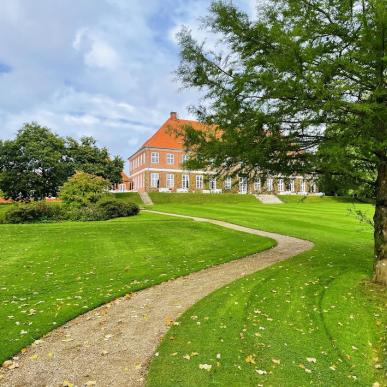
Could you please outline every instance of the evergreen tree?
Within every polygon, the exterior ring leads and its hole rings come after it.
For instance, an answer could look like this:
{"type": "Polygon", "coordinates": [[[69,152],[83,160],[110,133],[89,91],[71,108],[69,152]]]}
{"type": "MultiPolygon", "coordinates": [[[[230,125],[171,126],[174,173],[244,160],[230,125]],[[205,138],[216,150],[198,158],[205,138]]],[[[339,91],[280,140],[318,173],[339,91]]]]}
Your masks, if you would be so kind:
{"type": "Polygon", "coordinates": [[[213,50],[209,50],[204,43],[195,41],[188,29],[179,33],[182,60],[177,74],[186,86],[200,89],[204,95],[202,104],[192,108],[200,120],[208,125],[209,130],[201,133],[185,127],[186,147],[196,151],[190,166],[202,166],[248,174],[259,172],[263,177],[270,174],[319,173],[343,174],[342,161],[352,157],[351,170],[345,173],[359,176],[364,165],[373,166],[369,174],[375,176],[376,206],[374,219],[375,229],[375,281],[387,284],[387,129],[386,52],[387,28],[386,0],[269,0],[257,11],[257,19],[253,21],[229,2],[215,1],[205,22],[207,29],[221,38],[213,50]],[[317,149],[322,143],[336,148],[342,155],[325,163],[317,149]]]}

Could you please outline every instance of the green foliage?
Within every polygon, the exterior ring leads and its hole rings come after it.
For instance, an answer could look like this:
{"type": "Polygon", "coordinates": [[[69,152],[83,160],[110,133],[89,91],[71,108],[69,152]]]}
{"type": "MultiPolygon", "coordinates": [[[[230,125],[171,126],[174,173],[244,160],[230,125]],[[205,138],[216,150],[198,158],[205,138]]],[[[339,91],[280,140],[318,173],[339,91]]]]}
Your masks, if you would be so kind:
{"type": "Polygon", "coordinates": [[[107,180],[101,177],[82,172],[77,172],[67,180],[60,189],[60,198],[67,204],[83,206],[87,206],[90,204],[95,203],[105,195],[110,185],[107,180]]]}
{"type": "Polygon", "coordinates": [[[210,225],[174,218],[150,214],[142,215],[105,222],[70,222],[50,224],[0,225],[0,244],[1,248],[0,271],[1,294],[0,301],[0,363],[48,332],[75,317],[126,294],[196,271],[271,247],[274,243],[270,240],[210,225]]]}
{"type": "Polygon", "coordinates": [[[0,141],[0,188],[6,198],[11,198],[15,200],[38,200],[57,195],[59,187],[76,171],[83,171],[103,177],[113,183],[119,183],[121,179],[121,173],[123,166],[123,161],[118,157],[111,159],[106,148],[97,148],[94,138],[88,137],[83,138],[79,141],[69,138],[63,138],[54,133],[49,129],[33,122],[24,125],[19,131],[14,140],[0,141]]]}
{"type": "Polygon", "coordinates": [[[134,203],[126,202],[118,200],[113,198],[106,197],[102,199],[97,203],[97,208],[103,212],[109,220],[110,219],[120,217],[124,217],[136,215],[138,214],[140,210],[138,205],[134,203]]]}
{"type": "Polygon", "coordinates": [[[71,138],[66,138],[66,143],[68,155],[72,162],[76,170],[103,177],[108,180],[113,184],[121,183],[121,173],[123,169],[123,162],[121,158],[117,156],[112,159],[110,157],[107,148],[98,148],[96,145],[96,140],[91,137],[82,137],[79,142],[71,138]]]}
{"type": "Polygon", "coordinates": [[[349,176],[348,182],[355,186],[361,176],[375,180],[377,165],[387,161],[386,57],[387,23],[385,0],[366,0],[362,2],[349,0],[270,0],[261,5],[255,21],[251,21],[246,14],[229,2],[217,1],[213,2],[204,26],[223,42],[213,50],[207,50],[205,44],[195,41],[188,29],[180,33],[181,55],[182,59],[178,74],[184,85],[204,91],[205,105],[191,108],[200,120],[209,126],[209,133],[185,127],[186,147],[195,149],[196,155],[191,159],[190,166],[194,168],[208,165],[217,170],[231,170],[243,173],[278,174],[289,175],[294,173],[321,172],[349,176]],[[329,160],[314,151],[321,144],[331,150],[329,160]]]}
{"type": "Polygon", "coordinates": [[[26,204],[20,204],[9,207],[6,211],[4,215],[4,222],[13,224],[24,223],[41,222],[46,221],[61,220],[63,217],[63,210],[61,206],[62,205],[41,201],[39,202],[34,202],[26,204]]]}
{"type": "Polygon", "coordinates": [[[57,191],[57,187],[64,182],[71,173],[71,167],[64,157],[65,153],[65,143],[64,139],[53,133],[47,128],[34,123],[30,124],[25,124],[18,133],[15,140],[11,140],[0,142],[0,188],[3,192],[5,197],[17,200],[24,199],[42,199],[49,196],[55,196],[57,191]]]}

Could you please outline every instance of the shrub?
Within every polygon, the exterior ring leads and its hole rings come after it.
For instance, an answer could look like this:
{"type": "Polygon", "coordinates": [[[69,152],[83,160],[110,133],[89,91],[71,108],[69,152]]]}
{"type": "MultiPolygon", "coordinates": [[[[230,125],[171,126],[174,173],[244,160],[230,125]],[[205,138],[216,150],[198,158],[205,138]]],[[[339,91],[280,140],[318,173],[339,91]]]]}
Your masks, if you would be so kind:
{"type": "Polygon", "coordinates": [[[21,204],[10,207],[5,213],[4,218],[5,223],[27,223],[41,221],[60,220],[63,216],[63,212],[61,206],[57,204],[49,204],[45,202],[41,201],[42,202],[34,202],[26,204],[21,204]]]}
{"type": "Polygon", "coordinates": [[[136,215],[139,213],[139,209],[138,205],[134,203],[130,203],[122,201],[112,198],[104,198],[97,203],[97,207],[106,214],[107,219],[110,219],[118,217],[123,217],[136,215]]]}
{"type": "Polygon", "coordinates": [[[95,205],[89,204],[91,205],[80,207],[81,206],[67,205],[65,207],[65,216],[64,214],[66,220],[77,221],[99,221],[108,219],[105,212],[99,208],[95,205]]]}
{"type": "Polygon", "coordinates": [[[107,191],[110,185],[109,181],[101,177],[82,172],[77,172],[67,180],[67,181],[60,189],[60,197],[66,204],[76,204],[80,206],[87,206],[96,203],[107,191]]]}

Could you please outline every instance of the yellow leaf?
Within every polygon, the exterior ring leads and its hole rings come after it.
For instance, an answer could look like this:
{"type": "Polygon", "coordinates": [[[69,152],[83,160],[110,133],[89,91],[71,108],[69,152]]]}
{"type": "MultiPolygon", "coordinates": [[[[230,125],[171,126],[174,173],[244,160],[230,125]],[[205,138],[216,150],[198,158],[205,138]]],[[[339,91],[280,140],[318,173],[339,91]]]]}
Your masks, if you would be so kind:
{"type": "Polygon", "coordinates": [[[249,355],[245,358],[245,362],[251,364],[255,364],[254,356],[253,355],[249,355]]]}

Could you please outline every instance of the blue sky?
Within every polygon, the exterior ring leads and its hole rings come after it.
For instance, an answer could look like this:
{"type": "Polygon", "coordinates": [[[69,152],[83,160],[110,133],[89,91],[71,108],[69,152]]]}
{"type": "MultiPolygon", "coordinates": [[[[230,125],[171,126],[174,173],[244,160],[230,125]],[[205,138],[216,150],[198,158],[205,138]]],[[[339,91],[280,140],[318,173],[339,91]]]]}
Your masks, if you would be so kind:
{"type": "MultiPolygon", "coordinates": [[[[0,25],[0,139],[12,138],[24,122],[35,121],[47,126],[59,134],[77,137],[84,135],[94,136],[100,145],[108,146],[112,154],[118,154],[125,159],[139,147],[167,118],[170,111],[177,111],[180,117],[190,117],[187,111],[188,106],[198,101],[198,94],[192,90],[182,90],[174,75],[179,62],[179,49],[174,35],[185,25],[192,29],[195,36],[201,40],[205,37],[198,18],[206,15],[211,0],[1,0],[0,25]]],[[[234,0],[253,17],[256,0],[234,0]]]]}

